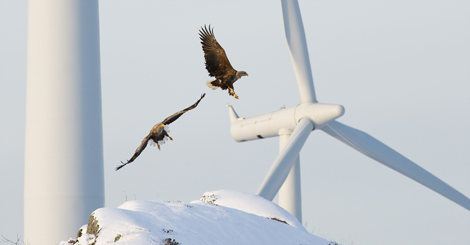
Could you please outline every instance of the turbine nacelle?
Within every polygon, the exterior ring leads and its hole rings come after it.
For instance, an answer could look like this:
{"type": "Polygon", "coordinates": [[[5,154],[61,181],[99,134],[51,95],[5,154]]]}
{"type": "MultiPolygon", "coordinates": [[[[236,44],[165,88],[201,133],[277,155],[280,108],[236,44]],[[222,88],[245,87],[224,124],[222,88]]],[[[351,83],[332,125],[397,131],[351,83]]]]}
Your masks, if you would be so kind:
{"type": "Polygon", "coordinates": [[[331,104],[311,103],[305,103],[292,107],[278,110],[252,117],[246,118],[240,118],[234,110],[232,106],[228,104],[231,122],[231,134],[234,140],[240,142],[271,137],[279,136],[281,130],[285,129],[293,131],[302,118],[307,118],[314,124],[314,128],[319,129],[329,122],[342,116],[345,111],[343,106],[331,104]]]}

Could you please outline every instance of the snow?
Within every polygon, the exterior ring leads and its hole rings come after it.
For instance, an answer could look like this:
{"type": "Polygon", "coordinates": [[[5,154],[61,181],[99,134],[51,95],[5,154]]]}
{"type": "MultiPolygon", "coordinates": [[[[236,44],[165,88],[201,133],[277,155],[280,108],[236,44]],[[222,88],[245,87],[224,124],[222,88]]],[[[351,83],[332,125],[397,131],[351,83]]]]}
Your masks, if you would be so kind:
{"type": "MultiPolygon", "coordinates": [[[[87,224],[80,228],[82,235],[76,239],[75,245],[100,244],[175,244],[296,244],[323,245],[334,244],[322,238],[317,237],[307,232],[297,219],[279,206],[259,196],[235,191],[222,190],[211,192],[206,192],[200,200],[193,201],[188,204],[177,201],[158,201],[138,200],[126,202],[116,208],[101,208],[91,213],[99,226],[97,234],[87,234],[87,224]]],[[[59,245],[70,245],[74,239],[63,241],[59,245]]],[[[88,233],[92,233],[93,225],[88,233]]]]}
{"type": "Polygon", "coordinates": [[[218,191],[212,192],[207,192],[203,194],[202,200],[190,202],[193,203],[202,203],[204,198],[209,199],[215,204],[218,205],[235,209],[263,217],[270,218],[276,218],[280,220],[285,221],[292,226],[306,231],[299,221],[287,211],[273,202],[267,200],[263,197],[242,192],[225,190],[218,191]]]}

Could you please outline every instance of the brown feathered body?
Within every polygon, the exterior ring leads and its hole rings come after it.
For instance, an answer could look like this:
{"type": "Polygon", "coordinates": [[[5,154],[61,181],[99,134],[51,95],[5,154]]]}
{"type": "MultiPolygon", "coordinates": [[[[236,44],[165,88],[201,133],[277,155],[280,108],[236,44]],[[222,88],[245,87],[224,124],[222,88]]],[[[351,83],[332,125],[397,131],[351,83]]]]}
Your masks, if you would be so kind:
{"type": "Polygon", "coordinates": [[[116,168],[116,171],[120,169],[126,165],[134,161],[143,151],[147,146],[149,142],[157,145],[160,150],[160,144],[163,144],[166,139],[174,140],[169,136],[168,125],[175,121],[180,117],[186,112],[195,108],[196,108],[200,101],[204,98],[205,94],[203,94],[197,102],[187,108],[176,113],[168,117],[164,120],[154,125],[147,136],[145,137],[140,145],[136,150],[132,158],[125,163],[121,162],[122,164],[116,168]]]}
{"type": "Polygon", "coordinates": [[[204,26],[199,33],[203,51],[204,51],[205,62],[205,66],[208,72],[211,77],[215,77],[215,80],[209,81],[208,80],[207,85],[213,89],[220,88],[223,90],[228,90],[229,95],[234,96],[235,98],[239,98],[235,93],[233,85],[235,82],[243,76],[249,76],[245,71],[238,71],[233,68],[228,59],[226,55],[225,51],[222,47],[217,41],[214,35],[213,29],[209,27],[204,26]]]}

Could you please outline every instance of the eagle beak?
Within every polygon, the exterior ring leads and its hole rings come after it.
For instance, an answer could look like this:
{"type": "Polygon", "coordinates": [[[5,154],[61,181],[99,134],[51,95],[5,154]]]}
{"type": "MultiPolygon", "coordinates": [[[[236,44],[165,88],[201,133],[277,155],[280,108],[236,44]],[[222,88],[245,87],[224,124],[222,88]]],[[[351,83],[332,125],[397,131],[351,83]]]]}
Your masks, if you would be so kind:
{"type": "Polygon", "coordinates": [[[246,76],[248,76],[248,73],[246,73],[246,76]]]}

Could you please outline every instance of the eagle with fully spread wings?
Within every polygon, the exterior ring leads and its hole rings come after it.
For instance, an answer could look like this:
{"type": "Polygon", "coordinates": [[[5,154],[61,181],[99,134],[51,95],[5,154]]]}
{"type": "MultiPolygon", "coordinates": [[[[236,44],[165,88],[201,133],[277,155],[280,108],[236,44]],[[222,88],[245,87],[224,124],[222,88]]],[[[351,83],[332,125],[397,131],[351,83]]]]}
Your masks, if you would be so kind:
{"type": "Polygon", "coordinates": [[[213,89],[221,88],[223,90],[229,89],[228,90],[229,95],[233,96],[238,99],[238,95],[236,95],[233,86],[234,83],[243,76],[249,76],[245,71],[238,71],[233,68],[230,63],[223,48],[217,41],[214,35],[213,28],[203,26],[199,33],[203,51],[204,51],[205,62],[205,66],[211,77],[215,77],[217,79],[207,81],[206,85],[213,89]]]}
{"type": "Polygon", "coordinates": [[[169,130],[168,125],[175,121],[180,117],[186,112],[195,108],[196,108],[199,103],[205,95],[205,92],[196,103],[185,109],[175,113],[167,118],[161,122],[154,125],[149,134],[145,137],[140,145],[136,150],[132,158],[125,163],[121,162],[122,164],[116,168],[116,171],[120,169],[126,165],[134,161],[142,152],[146,147],[148,143],[157,145],[160,151],[160,144],[163,144],[167,139],[174,140],[168,134],[169,130]]]}

